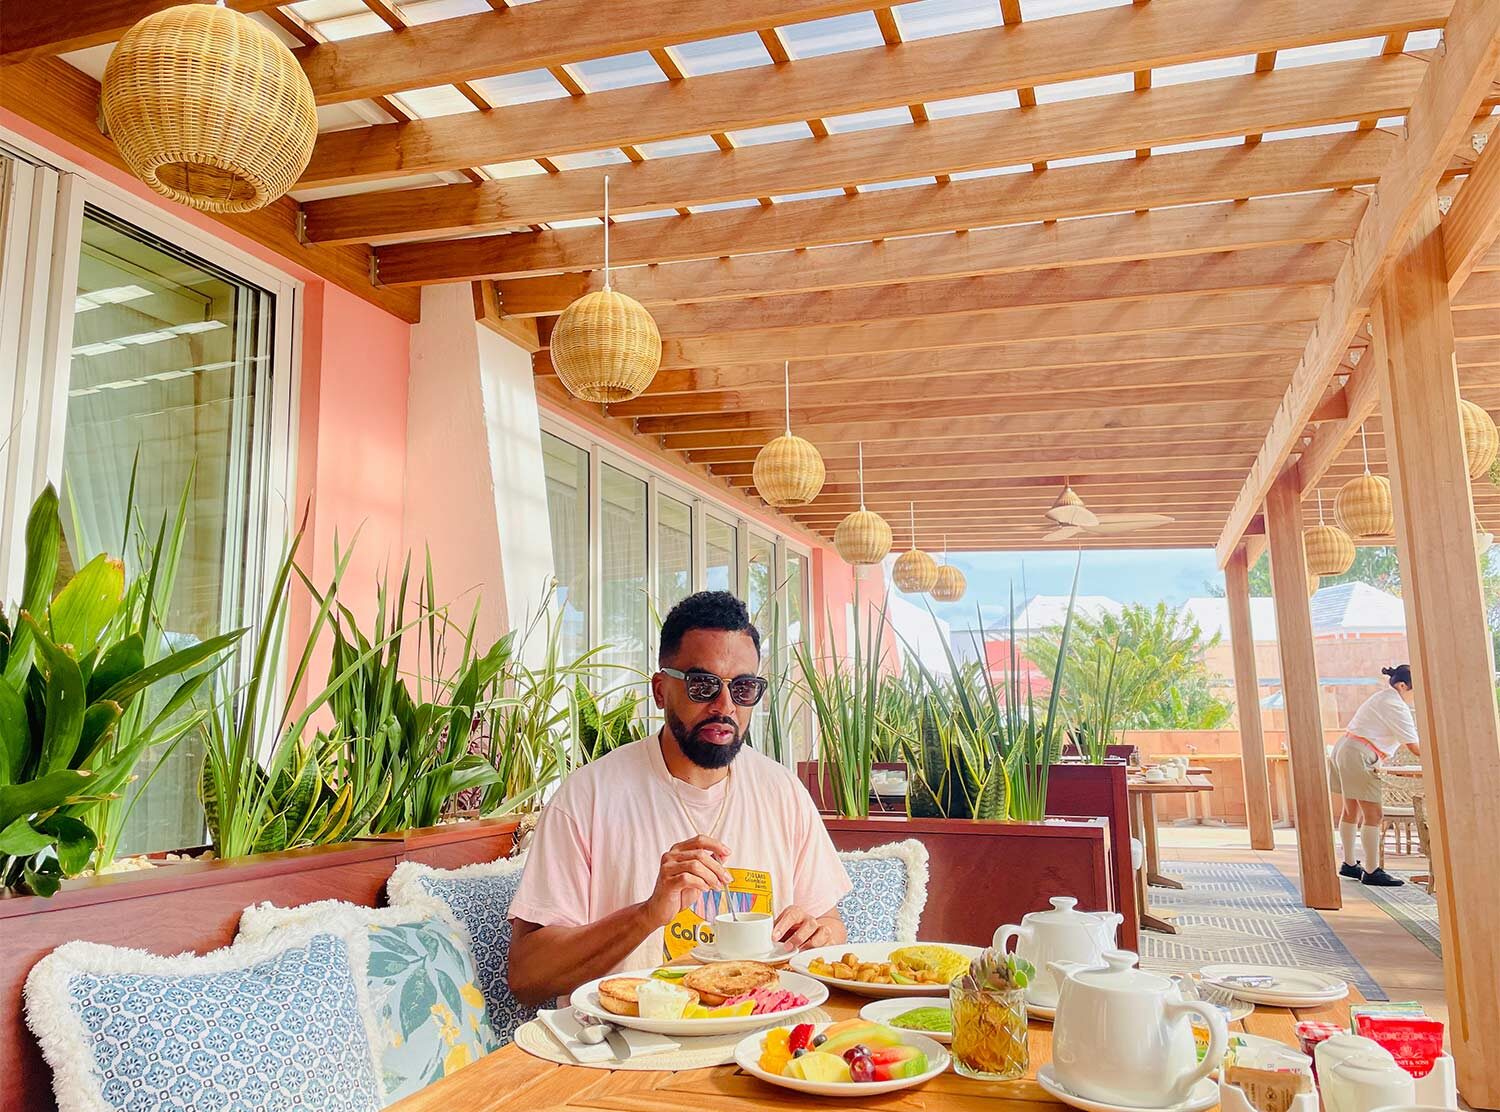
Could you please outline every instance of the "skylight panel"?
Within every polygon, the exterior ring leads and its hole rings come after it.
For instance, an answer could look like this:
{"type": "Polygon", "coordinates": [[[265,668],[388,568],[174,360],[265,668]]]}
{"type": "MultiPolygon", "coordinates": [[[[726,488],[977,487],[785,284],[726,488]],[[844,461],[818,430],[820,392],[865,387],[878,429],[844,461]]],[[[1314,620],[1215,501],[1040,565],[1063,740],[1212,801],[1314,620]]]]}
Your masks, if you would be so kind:
{"type": "Polygon", "coordinates": [[[777,203],[784,203],[816,199],[822,199],[845,196],[841,188],[828,188],[781,195],[772,195],[772,200],[777,203]]]}
{"type": "Polygon", "coordinates": [[[1025,173],[1031,172],[1033,168],[1030,164],[1015,164],[997,167],[990,167],[972,170],[956,172],[949,175],[950,180],[957,181],[1025,173]]]}
{"type": "Polygon", "coordinates": [[[751,146],[769,143],[811,138],[813,133],[805,122],[796,121],[777,125],[726,132],[727,136],[735,146],[751,146]]]}
{"type": "Polygon", "coordinates": [[[886,182],[865,184],[857,187],[859,192],[864,193],[909,188],[917,186],[937,184],[935,176],[927,176],[886,182]]]}
{"type": "Polygon", "coordinates": [[[1342,133],[1357,131],[1357,123],[1353,121],[1348,122],[1276,131],[1269,131],[1263,134],[1263,140],[1270,141],[1342,133]]]}
{"type": "Polygon", "coordinates": [[[744,33],[676,45],[668,48],[685,76],[698,76],[771,64],[773,60],[759,36],[753,33],[744,33]]]}
{"type": "Polygon", "coordinates": [[[1383,51],[1384,37],[1377,36],[1368,38],[1286,49],[1277,53],[1275,68],[1279,70],[1346,60],[1379,56],[1383,51]]]}
{"type": "Polygon", "coordinates": [[[689,212],[696,214],[747,208],[760,207],[756,199],[742,199],[689,206],[689,212]]]}
{"type": "Polygon", "coordinates": [[[568,92],[545,68],[477,80],[470,83],[494,105],[507,106],[568,97],[568,92]]]}
{"type": "Polygon", "coordinates": [[[343,18],[362,13],[369,13],[369,8],[360,0],[301,0],[289,6],[289,10],[304,21],[311,23],[343,18]]]}
{"type": "Polygon", "coordinates": [[[1116,93],[1134,91],[1134,76],[1128,72],[1087,79],[1036,86],[1034,90],[1037,104],[1054,103],[1116,93]]]}
{"type": "Polygon", "coordinates": [[[1404,51],[1412,51],[1434,49],[1440,44],[1442,36],[1441,29],[1433,29],[1408,33],[1404,46],[1404,51]]]}
{"type": "Polygon", "coordinates": [[[416,118],[431,118],[466,112],[477,112],[477,107],[464,96],[452,85],[438,86],[404,91],[390,98],[416,118]]]}
{"type": "Polygon", "coordinates": [[[1133,0],[1020,0],[1021,13],[1024,21],[1036,20],[1110,8],[1130,5],[1133,0]]]}
{"type": "Polygon", "coordinates": [[[392,33],[387,23],[360,2],[351,14],[320,19],[304,16],[305,21],[331,42],[380,33],[392,33]]]}
{"type": "Polygon", "coordinates": [[[369,126],[375,123],[393,122],[392,116],[369,101],[354,101],[316,106],[319,134],[369,126]]]}
{"type": "Polygon", "coordinates": [[[605,58],[571,63],[567,67],[579,81],[590,91],[602,91],[665,82],[667,78],[650,54],[645,52],[637,52],[605,58]]]}
{"type": "Polygon", "coordinates": [[[1382,117],[1377,120],[1377,127],[1382,128],[1400,128],[1405,126],[1406,120],[1406,116],[1402,116],[1382,117]]]}
{"type": "Polygon", "coordinates": [[[534,160],[528,159],[496,164],[486,164],[481,167],[492,179],[504,179],[543,174],[547,172],[541,165],[534,160]]]}
{"type": "Polygon", "coordinates": [[[597,217],[582,218],[553,221],[542,226],[555,230],[579,228],[602,225],[602,220],[597,217]]]}
{"type": "Polygon", "coordinates": [[[790,57],[795,60],[884,45],[884,40],[872,12],[857,12],[841,16],[795,24],[779,28],[780,36],[790,57]]]}
{"type": "Polygon", "coordinates": [[[668,208],[631,213],[622,213],[612,216],[612,220],[619,222],[631,222],[663,218],[678,215],[676,209],[668,208]]]}
{"type": "Polygon", "coordinates": [[[825,117],[822,122],[830,133],[844,133],[911,124],[913,120],[909,109],[902,104],[894,107],[844,115],[825,117]]]}
{"type": "Polygon", "coordinates": [[[402,2],[392,5],[398,8],[401,15],[409,24],[420,24],[469,15],[493,11],[487,0],[402,0],[402,2]]]}
{"type": "Polygon", "coordinates": [[[1230,136],[1213,139],[1202,140],[1152,147],[1150,152],[1154,155],[1181,153],[1200,150],[1238,146],[1243,145],[1243,136],[1230,136]]]}
{"type": "Polygon", "coordinates": [[[1134,151],[1123,151],[1051,160],[1048,165],[1053,168],[1059,168],[1128,160],[1135,157],[1134,151]]]}
{"type": "Polygon", "coordinates": [[[1155,68],[1152,72],[1152,85],[1158,87],[1250,74],[1255,71],[1256,56],[1252,54],[1155,68]]]}
{"type": "Polygon", "coordinates": [[[676,139],[635,144],[636,150],[649,159],[675,157],[683,155],[714,152],[720,150],[717,144],[710,136],[692,136],[676,139]]]}
{"type": "Polygon", "coordinates": [[[625,163],[630,159],[616,147],[602,150],[552,156],[550,160],[560,170],[572,170],[625,163]]]}
{"type": "Polygon", "coordinates": [[[422,174],[400,177],[293,190],[290,194],[299,203],[337,197],[341,197],[388,190],[400,190],[445,184],[447,179],[437,174],[422,174]]]}
{"type": "Polygon", "coordinates": [[[942,119],[1019,108],[1019,99],[1016,90],[1006,90],[1001,92],[983,94],[926,102],[924,106],[929,119],[942,119]]]}
{"type": "Polygon", "coordinates": [[[999,5],[990,0],[919,0],[915,2],[897,5],[894,9],[903,40],[913,40],[975,30],[1000,25],[1002,21],[999,5]]]}

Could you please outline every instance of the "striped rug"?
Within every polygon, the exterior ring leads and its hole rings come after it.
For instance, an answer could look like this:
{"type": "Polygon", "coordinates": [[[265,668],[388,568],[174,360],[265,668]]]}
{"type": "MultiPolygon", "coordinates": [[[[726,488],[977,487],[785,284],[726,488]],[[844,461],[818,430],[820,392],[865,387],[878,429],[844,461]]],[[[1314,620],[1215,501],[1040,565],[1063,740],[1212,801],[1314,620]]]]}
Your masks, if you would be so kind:
{"type": "Polygon", "coordinates": [[[1359,885],[1359,892],[1389,915],[1440,960],[1442,949],[1437,907],[1434,897],[1413,881],[1416,872],[1391,870],[1393,874],[1408,881],[1405,886],[1397,888],[1384,888],[1359,885]]]}
{"type": "Polygon", "coordinates": [[[1341,976],[1370,1000],[1387,1000],[1388,996],[1340,940],[1319,913],[1303,906],[1298,889],[1275,866],[1254,862],[1163,862],[1163,871],[1184,881],[1183,891],[1154,887],[1149,891],[1153,907],[1174,912],[1171,918],[1179,933],[1172,935],[1143,930],[1142,966],[1164,972],[1189,972],[1215,962],[1257,963],[1313,969],[1341,976]]]}

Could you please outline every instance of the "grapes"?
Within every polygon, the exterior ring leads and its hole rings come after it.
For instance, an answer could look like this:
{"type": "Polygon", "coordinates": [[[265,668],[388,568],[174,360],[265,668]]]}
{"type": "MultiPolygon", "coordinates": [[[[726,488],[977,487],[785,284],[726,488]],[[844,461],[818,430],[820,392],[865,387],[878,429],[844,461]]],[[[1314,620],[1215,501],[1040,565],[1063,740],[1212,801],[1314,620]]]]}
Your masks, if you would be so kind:
{"type": "Polygon", "coordinates": [[[862,1044],[857,1044],[844,1052],[843,1057],[846,1062],[852,1064],[856,1058],[863,1057],[870,1057],[871,1053],[870,1049],[862,1044]]]}
{"type": "Polygon", "coordinates": [[[850,1063],[851,1080],[855,1082],[869,1082],[875,1080],[875,1068],[872,1058],[868,1054],[854,1058],[850,1063]]]}
{"type": "Polygon", "coordinates": [[[794,1058],[800,1058],[808,1053],[808,1049],[805,1047],[799,1047],[793,1051],[791,1056],[794,1058]]]}
{"type": "Polygon", "coordinates": [[[821,1047],[827,1040],[827,1036],[824,1034],[818,1034],[812,1039],[811,1046],[815,1048],[821,1047]]]}

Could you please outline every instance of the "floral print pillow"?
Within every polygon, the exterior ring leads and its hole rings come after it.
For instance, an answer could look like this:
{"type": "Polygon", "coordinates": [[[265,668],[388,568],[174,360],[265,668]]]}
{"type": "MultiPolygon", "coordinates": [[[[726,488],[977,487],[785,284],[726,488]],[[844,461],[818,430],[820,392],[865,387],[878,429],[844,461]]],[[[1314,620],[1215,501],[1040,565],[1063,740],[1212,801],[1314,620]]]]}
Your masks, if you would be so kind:
{"type": "Polygon", "coordinates": [[[247,908],[240,919],[239,938],[257,939],[287,925],[312,923],[348,938],[352,963],[364,969],[372,1024],[378,1033],[385,1103],[394,1103],[502,1046],[490,1020],[465,932],[439,901],[429,900],[400,907],[373,909],[332,900],[293,908],[280,908],[267,903],[247,908]]]}

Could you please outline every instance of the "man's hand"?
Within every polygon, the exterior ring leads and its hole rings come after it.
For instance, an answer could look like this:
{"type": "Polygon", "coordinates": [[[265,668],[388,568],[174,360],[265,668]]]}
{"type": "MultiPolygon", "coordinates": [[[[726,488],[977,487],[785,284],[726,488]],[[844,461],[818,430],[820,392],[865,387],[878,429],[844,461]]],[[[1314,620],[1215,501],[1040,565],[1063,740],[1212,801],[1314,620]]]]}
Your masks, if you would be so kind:
{"type": "Polygon", "coordinates": [[[814,917],[799,907],[791,906],[782,911],[777,917],[772,931],[776,941],[785,943],[796,950],[808,949],[837,944],[843,940],[841,930],[837,930],[833,922],[814,917]]]}
{"type": "Polygon", "coordinates": [[[699,893],[728,887],[733,880],[722,863],[728,859],[731,851],[724,844],[705,836],[696,836],[672,846],[662,857],[654,890],[647,903],[647,909],[653,921],[665,927],[680,911],[690,906],[697,900],[699,893]]]}

